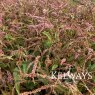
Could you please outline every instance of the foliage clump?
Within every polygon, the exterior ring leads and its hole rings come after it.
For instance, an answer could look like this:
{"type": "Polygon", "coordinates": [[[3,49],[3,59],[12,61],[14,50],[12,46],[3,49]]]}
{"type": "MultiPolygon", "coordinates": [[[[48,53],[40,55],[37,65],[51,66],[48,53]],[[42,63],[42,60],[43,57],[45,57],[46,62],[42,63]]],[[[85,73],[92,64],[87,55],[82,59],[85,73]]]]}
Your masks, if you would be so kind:
{"type": "Polygon", "coordinates": [[[7,1],[1,0],[0,3],[0,95],[33,95],[31,94],[40,95],[94,95],[95,91],[95,76],[94,78],[95,72],[95,17],[95,2],[91,0],[5,0],[7,1]],[[52,79],[52,75],[51,77],[53,71],[61,72],[65,72],[65,73],[69,71],[73,73],[90,72],[91,76],[90,75],[91,80],[86,78],[81,80],[75,80],[67,78],[65,79],[52,79]]]}

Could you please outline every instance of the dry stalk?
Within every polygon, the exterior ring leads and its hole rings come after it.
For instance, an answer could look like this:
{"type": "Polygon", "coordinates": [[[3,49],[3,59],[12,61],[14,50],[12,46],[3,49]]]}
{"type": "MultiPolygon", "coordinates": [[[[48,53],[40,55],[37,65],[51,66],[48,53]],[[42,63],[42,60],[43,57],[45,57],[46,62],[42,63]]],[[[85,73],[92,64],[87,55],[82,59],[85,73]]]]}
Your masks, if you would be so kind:
{"type": "Polygon", "coordinates": [[[37,66],[37,65],[39,61],[40,56],[37,56],[34,62],[34,66],[31,73],[29,74],[28,75],[28,76],[33,78],[35,75],[36,70],[37,66]]]}
{"type": "Polygon", "coordinates": [[[41,91],[42,90],[47,89],[53,87],[55,87],[55,85],[46,85],[41,87],[37,89],[36,89],[33,91],[26,92],[19,94],[22,95],[29,95],[34,94],[41,91]]]}

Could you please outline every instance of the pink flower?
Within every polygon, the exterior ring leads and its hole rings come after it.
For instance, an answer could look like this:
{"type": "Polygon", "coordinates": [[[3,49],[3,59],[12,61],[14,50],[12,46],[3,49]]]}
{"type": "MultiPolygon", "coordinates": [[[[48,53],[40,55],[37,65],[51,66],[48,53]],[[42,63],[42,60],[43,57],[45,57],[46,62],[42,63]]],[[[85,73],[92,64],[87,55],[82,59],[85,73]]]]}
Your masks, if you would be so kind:
{"type": "Polygon", "coordinates": [[[92,48],[88,48],[88,52],[89,54],[93,52],[94,50],[92,48]]]}
{"type": "Polygon", "coordinates": [[[2,40],[5,34],[5,32],[1,32],[0,30],[0,40],[2,40]]]}
{"type": "Polygon", "coordinates": [[[86,27],[86,31],[94,30],[94,29],[93,25],[87,22],[86,24],[85,22],[87,29],[86,27]]]}
{"type": "Polygon", "coordinates": [[[62,59],[60,64],[62,65],[66,63],[66,58],[64,58],[62,59]]]}
{"type": "Polygon", "coordinates": [[[37,31],[41,31],[40,32],[44,30],[45,29],[49,29],[47,28],[52,29],[53,27],[54,26],[50,23],[45,23],[47,22],[43,23],[40,23],[36,25],[29,25],[30,30],[32,28],[37,31]]]}
{"type": "Polygon", "coordinates": [[[2,25],[3,19],[3,15],[4,14],[0,13],[0,27],[2,25]]]}
{"type": "Polygon", "coordinates": [[[78,58],[80,54],[79,53],[75,53],[75,59],[77,59],[78,58]]]}
{"type": "Polygon", "coordinates": [[[5,53],[1,50],[3,49],[0,49],[0,56],[3,56],[4,54],[5,53]]]}
{"type": "Polygon", "coordinates": [[[2,17],[0,15],[0,24],[2,24],[2,17]]]}

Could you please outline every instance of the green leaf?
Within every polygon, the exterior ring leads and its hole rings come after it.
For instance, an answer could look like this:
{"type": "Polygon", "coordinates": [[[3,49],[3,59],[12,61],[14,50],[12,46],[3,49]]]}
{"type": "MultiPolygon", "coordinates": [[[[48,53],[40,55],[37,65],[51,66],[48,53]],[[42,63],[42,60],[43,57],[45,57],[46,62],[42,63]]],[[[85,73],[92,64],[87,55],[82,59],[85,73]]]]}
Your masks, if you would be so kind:
{"type": "Polygon", "coordinates": [[[52,41],[52,38],[49,32],[45,31],[42,33],[47,37],[49,41],[52,41]]]}
{"type": "Polygon", "coordinates": [[[14,73],[13,71],[13,75],[15,83],[15,88],[18,95],[20,94],[20,79],[19,81],[20,78],[19,74],[18,70],[19,72],[18,68],[15,68],[14,73]]]}
{"type": "Polygon", "coordinates": [[[9,34],[6,34],[5,37],[7,40],[14,40],[16,39],[9,34]]]}
{"type": "Polygon", "coordinates": [[[60,41],[59,34],[59,32],[55,32],[55,41],[60,41]]]}
{"type": "Polygon", "coordinates": [[[12,56],[6,56],[2,57],[2,59],[6,59],[13,60],[12,56]]]}
{"type": "Polygon", "coordinates": [[[43,42],[45,48],[47,48],[51,47],[52,44],[51,41],[47,40],[45,42],[44,40],[44,44],[43,42]]]}
{"type": "Polygon", "coordinates": [[[27,65],[26,64],[22,64],[22,69],[23,73],[26,73],[27,71],[27,65]]]}
{"type": "Polygon", "coordinates": [[[90,61],[88,61],[88,71],[93,71],[95,69],[95,65],[94,62],[90,61]]]}
{"type": "Polygon", "coordinates": [[[52,69],[53,70],[55,70],[58,66],[58,64],[53,64],[52,69]]]}
{"type": "Polygon", "coordinates": [[[29,90],[31,90],[37,86],[37,85],[36,81],[35,83],[31,81],[27,81],[25,84],[25,87],[29,90]]]}
{"type": "Polygon", "coordinates": [[[0,67],[3,68],[5,68],[9,66],[9,64],[0,63],[0,67]]]}

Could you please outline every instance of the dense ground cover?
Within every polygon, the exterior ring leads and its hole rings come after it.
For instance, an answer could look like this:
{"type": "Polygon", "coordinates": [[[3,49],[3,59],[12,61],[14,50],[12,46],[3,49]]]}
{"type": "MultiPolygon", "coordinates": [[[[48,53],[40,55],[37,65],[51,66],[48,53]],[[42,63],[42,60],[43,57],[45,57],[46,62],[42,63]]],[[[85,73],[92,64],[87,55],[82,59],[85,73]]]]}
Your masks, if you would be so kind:
{"type": "Polygon", "coordinates": [[[5,0],[1,0],[0,3],[0,95],[56,95],[94,95],[95,91],[95,5],[94,0],[5,0]],[[62,80],[61,78],[63,73],[71,74],[72,77],[68,76],[62,80]],[[56,71],[58,73],[53,73],[56,71]]]}

